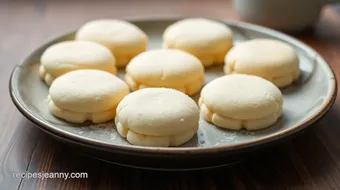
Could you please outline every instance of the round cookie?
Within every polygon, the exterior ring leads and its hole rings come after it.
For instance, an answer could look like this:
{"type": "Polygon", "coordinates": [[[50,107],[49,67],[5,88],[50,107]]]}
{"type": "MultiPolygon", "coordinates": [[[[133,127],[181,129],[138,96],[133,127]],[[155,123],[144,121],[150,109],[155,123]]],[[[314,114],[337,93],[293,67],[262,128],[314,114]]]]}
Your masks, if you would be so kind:
{"type": "Polygon", "coordinates": [[[282,105],[283,101],[281,92],[274,84],[260,77],[249,75],[234,74],[236,75],[227,75],[216,79],[209,83],[202,89],[199,103],[201,111],[205,119],[219,127],[228,129],[237,130],[244,128],[248,130],[256,130],[265,128],[275,123],[282,113],[282,105]]]}
{"type": "Polygon", "coordinates": [[[153,50],[146,52],[140,54],[131,60],[126,69],[126,73],[125,77],[126,81],[130,87],[130,89],[134,91],[139,89],[151,87],[160,87],[173,88],[189,95],[192,95],[199,91],[203,85],[204,81],[204,68],[199,60],[194,56],[180,50],[162,49],[160,50],[153,50]]]}
{"type": "Polygon", "coordinates": [[[76,40],[84,40],[93,41],[101,44],[109,48],[116,58],[117,64],[116,62],[117,67],[125,67],[128,63],[133,57],[147,49],[148,38],[146,34],[140,29],[136,26],[128,22],[122,20],[106,19],[98,20],[91,21],[85,24],[77,31],[76,36],[76,40]]]}
{"type": "Polygon", "coordinates": [[[254,40],[246,41],[232,48],[228,53],[225,58],[225,63],[224,70],[225,74],[235,74],[233,73],[256,75],[266,79],[272,82],[279,87],[284,87],[289,85],[298,79],[300,74],[299,67],[299,59],[295,51],[292,47],[285,43],[280,41],[269,39],[256,39],[254,40]]]}
{"type": "Polygon", "coordinates": [[[233,35],[231,29],[224,24],[216,21],[200,18],[192,18],[188,19],[181,20],[167,27],[163,35],[163,47],[171,49],[179,49],[185,51],[194,55],[200,59],[202,63],[205,67],[210,66],[214,64],[224,64],[224,57],[229,50],[233,45],[233,35]]]}
{"type": "Polygon", "coordinates": [[[128,142],[135,145],[164,147],[173,146],[178,146],[186,142],[191,139],[198,129],[199,115],[199,110],[194,100],[183,93],[172,89],[162,88],[147,88],[132,93],[125,97],[119,104],[117,108],[117,114],[115,120],[116,126],[119,133],[122,137],[126,138],[128,142]]]}
{"type": "Polygon", "coordinates": [[[117,70],[115,66],[115,58],[109,50],[105,47],[99,44],[93,42],[79,41],[65,41],[53,45],[47,48],[42,55],[40,59],[40,66],[39,71],[40,77],[44,80],[47,85],[51,85],[54,79],[62,75],[71,71],[82,69],[94,69],[106,71],[115,74],[117,70]]]}
{"type": "Polygon", "coordinates": [[[57,78],[52,84],[49,90],[48,103],[49,108],[52,114],[67,121],[75,123],[81,123],[87,120],[89,120],[95,123],[100,123],[105,122],[114,118],[116,113],[116,108],[118,104],[129,92],[128,86],[120,79],[110,73],[98,70],[89,70],[85,69],[70,72],[57,78]]]}

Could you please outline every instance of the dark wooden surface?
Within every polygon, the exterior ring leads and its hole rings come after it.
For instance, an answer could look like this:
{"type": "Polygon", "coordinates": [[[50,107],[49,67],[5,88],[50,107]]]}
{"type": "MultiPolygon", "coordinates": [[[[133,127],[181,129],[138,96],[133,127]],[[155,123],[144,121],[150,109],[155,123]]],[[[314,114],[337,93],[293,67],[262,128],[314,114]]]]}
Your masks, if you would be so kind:
{"type": "MultiPolygon", "coordinates": [[[[81,154],[76,153],[66,145],[58,142],[35,127],[24,118],[16,109],[10,99],[8,91],[8,81],[12,68],[35,48],[55,36],[76,28],[88,20],[105,17],[114,18],[139,17],[199,16],[206,16],[227,19],[238,19],[232,9],[229,1],[225,0],[206,1],[202,0],[170,1],[140,1],[136,0],[112,1],[74,1],[0,0],[0,189],[6,190],[19,189],[187,189],[340,189],[340,98],[329,113],[321,120],[304,133],[294,139],[254,154],[248,160],[229,168],[222,168],[204,171],[184,172],[170,172],[146,171],[121,167],[102,162],[81,154]],[[13,177],[13,172],[88,172],[88,179],[72,179],[68,180],[58,179],[18,179],[13,177]]],[[[340,10],[339,6],[325,8],[319,21],[313,29],[296,35],[295,36],[310,45],[324,57],[333,68],[336,74],[340,77],[340,10]]]]}

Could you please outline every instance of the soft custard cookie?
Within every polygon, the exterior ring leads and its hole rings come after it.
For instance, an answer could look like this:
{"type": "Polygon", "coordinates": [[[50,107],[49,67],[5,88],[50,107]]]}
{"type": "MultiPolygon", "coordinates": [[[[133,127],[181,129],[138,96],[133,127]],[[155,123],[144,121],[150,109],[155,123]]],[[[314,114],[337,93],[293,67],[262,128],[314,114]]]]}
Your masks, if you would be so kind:
{"type": "Polygon", "coordinates": [[[40,59],[40,67],[39,71],[41,78],[45,81],[47,85],[51,85],[54,79],[62,75],[71,71],[82,69],[94,69],[106,71],[115,74],[117,70],[115,66],[115,58],[110,51],[106,47],[99,44],[93,42],[79,41],[65,41],[53,45],[46,49],[42,55],[40,59]]]}
{"type": "Polygon", "coordinates": [[[187,94],[192,95],[200,90],[204,82],[204,68],[198,58],[188,53],[178,50],[163,49],[159,50],[153,50],[146,52],[140,54],[131,60],[126,69],[126,73],[125,77],[126,81],[130,87],[130,89],[134,91],[139,89],[151,87],[163,87],[175,89],[187,94]]]}
{"type": "Polygon", "coordinates": [[[192,18],[190,19],[185,19],[177,22],[169,26],[165,31],[163,35],[163,47],[173,49],[179,49],[190,53],[194,55],[200,59],[204,66],[209,66],[215,64],[224,64],[224,57],[229,50],[233,45],[233,35],[231,30],[226,25],[216,21],[200,18],[192,18]]]}
{"type": "Polygon", "coordinates": [[[91,121],[94,123],[100,123],[105,122],[114,118],[116,113],[116,108],[119,102],[130,92],[125,82],[110,73],[98,70],[86,70],[79,70],[70,72],[59,77],[53,82],[49,90],[48,103],[49,108],[52,114],[67,121],[75,123],[81,123],[87,120],[91,121]]]}
{"type": "Polygon", "coordinates": [[[145,146],[156,146],[160,147],[177,146],[183,144],[192,138],[198,129],[199,115],[199,109],[195,102],[188,96],[183,93],[176,90],[164,88],[147,88],[132,93],[125,97],[119,104],[117,108],[117,114],[115,120],[117,130],[121,136],[127,139],[131,144],[145,146]]]}
{"type": "Polygon", "coordinates": [[[76,40],[87,40],[96,42],[104,45],[109,48],[116,58],[117,64],[115,64],[119,67],[125,67],[128,63],[133,57],[147,49],[148,38],[146,34],[140,29],[136,26],[131,23],[122,20],[106,19],[98,20],[91,21],[85,24],[77,31],[76,36],[76,40]]]}
{"type": "Polygon", "coordinates": [[[236,73],[245,74],[256,75],[266,79],[272,82],[279,87],[284,87],[289,85],[298,79],[300,74],[299,69],[299,59],[295,51],[292,47],[285,43],[280,41],[269,39],[256,39],[254,40],[246,41],[232,48],[228,53],[225,58],[225,62],[224,71],[227,74],[232,74],[236,73]]]}
{"type": "Polygon", "coordinates": [[[201,112],[206,120],[214,124],[219,127],[228,129],[239,130],[243,128],[250,130],[256,130],[265,128],[275,123],[282,113],[282,103],[283,101],[281,92],[274,84],[260,77],[249,75],[234,74],[236,75],[229,75],[218,78],[207,84],[201,91],[201,97],[199,101],[201,112]]]}

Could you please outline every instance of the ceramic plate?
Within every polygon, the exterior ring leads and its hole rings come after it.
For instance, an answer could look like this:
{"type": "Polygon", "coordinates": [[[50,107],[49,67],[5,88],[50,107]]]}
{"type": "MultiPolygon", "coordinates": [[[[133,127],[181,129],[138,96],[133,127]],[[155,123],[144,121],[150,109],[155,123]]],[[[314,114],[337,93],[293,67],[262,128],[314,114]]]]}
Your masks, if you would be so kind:
{"type": "MultiPolygon", "coordinates": [[[[249,132],[244,130],[238,131],[223,130],[205,121],[201,118],[198,132],[191,140],[182,146],[178,147],[163,148],[135,146],[131,145],[118,135],[113,122],[95,125],[90,123],[86,123],[79,125],[68,123],[54,117],[49,113],[46,101],[49,89],[39,77],[38,72],[40,56],[47,47],[59,41],[72,40],[74,36],[74,32],[62,36],[40,47],[30,55],[19,65],[13,71],[10,83],[10,91],[13,101],[22,114],[43,130],[65,141],[85,146],[85,151],[89,151],[93,155],[122,164],[154,168],[178,168],[207,167],[230,163],[235,153],[246,151],[293,134],[313,123],[327,112],[334,102],[336,91],[336,79],[331,69],[322,57],[309,47],[297,40],[282,33],[258,26],[239,22],[221,21],[233,30],[236,45],[243,41],[258,38],[269,38],[281,40],[293,46],[299,55],[302,77],[294,84],[281,90],[284,98],[283,115],[276,124],[264,130],[249,132]],[[202,163],[203,158],[211,159],[202,163]],[[169,163],[170,157],[174,162],[169,163]]],[[[162,34],[165,28],[177,20],[147,20],[131,21],[147,33],[150,39],[149,49],[161,48],[162,34]]],[[[222,66],[206,69],[206,79],[205,84],[223,74],[222,66]]],[[[118,75],[122,78],[125,73],[122,69],[118,75]]],[[[199,93],[192,98],[198,100],[199,93]]]]}

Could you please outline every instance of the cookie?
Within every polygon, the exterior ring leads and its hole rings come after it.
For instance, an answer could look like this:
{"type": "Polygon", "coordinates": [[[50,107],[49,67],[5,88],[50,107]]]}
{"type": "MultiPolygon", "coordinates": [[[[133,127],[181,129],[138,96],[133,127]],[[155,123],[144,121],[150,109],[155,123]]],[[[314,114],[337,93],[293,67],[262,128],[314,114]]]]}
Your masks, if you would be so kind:
{"type": "Polygon", "coordinates": [[[200,109],[202,114],[207,121],[212,123],[219,127],[228,129],[237,130],[244,128],[248,130],[257,130],[269,127],[277,121],[282,112],[282,105],[283,101],[281,92],[276,86],[267,80],[253,75],[233,74],[235,75],[227,75],[216,79],[207,84],[201,91],[201,96],[199,100],[200,109]]]}
{"type": "Polygon", "coordinates": [[[82,123],[87,120],[91,121],[94,123],[100,123],[105,122],[114,118],[116,113],[116,108],[119,102],[130,92],[125,82],[110,73],[98,70],[86,70],[79,70],[70,72],[59,77],[53,82],[49,89],[48,104],[50,112],[57,117],[73,123],[82,123]]]}
{"type": "Polygon", "coordinates": [[[117,67],[125,67],[128,63],[133,57],[147,49],[148,38],[146,34],[139,28],[133,24],[122,20],[108,19],[104,19],[98,20],[91,21],[85,24],[77,31],[76,36],[76,40],[86,40],[96,42],[101,44],[109,48],[116,58],[116,63],[117,67]]]}
{"type": "Polygon", "coordinates": [[[178,50],[163,49],[159,50],[153,50],[141,53],[133,59],[131,61],[126,68],[126,72],[125,79],[131,90],[133,91],[144,88],[157,87],[163,87],[175,89],[190,95],[192,95],[199,91],[203,85],[204,81],[204,68],[199,60],[194,56],[188,53],[178,50]]]}
{"type": "Polygon", "coordinates": [[[147,88],[132,93],[125,97],[119,104],[117,108],[117,114],[115,120],[116,126],[119,133],[122,137],[126,138],[128,142],[135,145],[164,147],[173,146],[178,146],[190,140],[196,133],[198,129],[199,115],[199,110],[194,100],[183,93],[176,90],[164,88],[147,88]]]}
{"type": "Polygon", "coordinates": [[[47,85],[51,85],[54,80],[55,79],[60,76],[71,71],[82,69],[94,69],[106,71],[115,74],[117,70],[115,66],[115,58],[109,50],[105,47],[99,44],[93,42],[79,41],[65,41],[53,45],[47,48],[42,55],[40,61],[40,66],[39,71],[40,77],[44,80],[47,85]]]}
{"type": "Polygon", "coordinates": [[[266,79],[270,81],[279,87],[285,87],[291,84],[298,79],[300,74],[299,67],[299,59],[293,47],[283,42],[277,40],[267,39],[256,39],[248,41],[239,44],[231,49],[228,53],[225,58],[225,63],[224,70],[225,74],[245,74],[256,75],[266,79]]]}
{"type": "Polygon", "coordinates": [[[231,29],[224,24],[216,21],[200,18],[191,18],[187,19],[181,20],[173,24],[166,28],[163,35],[163,47],[171,49],[179,49],[187,52],[192,54],[200,59],[202,63],[205,67],[210,66],[214,64],[224,64],[224,57],[229,50],[233,45],[233,35],[231,29]]]}

